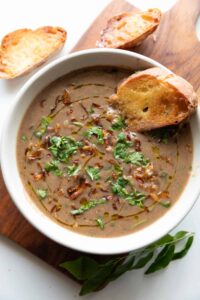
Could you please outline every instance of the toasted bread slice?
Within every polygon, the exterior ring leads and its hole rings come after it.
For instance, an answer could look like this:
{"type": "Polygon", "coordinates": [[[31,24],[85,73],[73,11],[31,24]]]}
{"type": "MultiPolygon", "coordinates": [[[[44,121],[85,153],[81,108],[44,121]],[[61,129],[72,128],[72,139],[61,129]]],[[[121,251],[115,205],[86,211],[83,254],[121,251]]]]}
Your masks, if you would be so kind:
{"type": "Polygon", "coordinates": [[[118,48],[125,49],[132,48],[143,41],[145,39],[152,33],[155,31],[160,22],[161,17],[161,13],[159,9],[150,9],[146,12],[130,13],[122,13],[113,17],[108,21],[107,26],[101,33],[101,39],[97,46],[101,47],[114,48],[118,48]]]}
{"type": "Polygon", "coordinates": [[[192,87],[191,84],[182,78],[157,67],[155,67],[134,74],[127,78],[118,86],[116,94],[111,97],[110,102],[118,107],[127,119],[130,128],[136,131],[143,131],[171,125],[177,124],[189,117],[193,113],[197,107],[197,96],[192,87]]]}
{"type": "Polygon", "coordinates": [[[59,27],[52,27],[49,26],[45,27],[41,27],[34,31],[30,29],[21,29],[8,34],[3,38],[0,49],[0,78],[10,79],[24,74],[30,71],[43,63],[52,55],[62,48],[65,42],[66,38],[66,31],[59,27]]]}

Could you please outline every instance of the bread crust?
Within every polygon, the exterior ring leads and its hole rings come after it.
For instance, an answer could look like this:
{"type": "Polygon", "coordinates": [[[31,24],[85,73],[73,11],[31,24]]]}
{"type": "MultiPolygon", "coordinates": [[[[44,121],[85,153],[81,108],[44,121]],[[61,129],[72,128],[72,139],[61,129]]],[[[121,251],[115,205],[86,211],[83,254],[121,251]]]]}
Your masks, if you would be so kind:
{"type": "Polygon", "coordinates": [[[25,74],[47,61],[48,58],[53,55],[60,50],[63,46],[65,42],[67,33],[63,28],[57,27],[45,26],[35,30],[27,29],[20,29],[10,33],[3,38],[0,48],[0,78],[11,79],[25,74]]]}
{"type": "Polygon", "coordinates": [[[115,16],[108,20],[107,26],[101,33],[101,39],[97,46],[101,47],[114,48],[125,49],[132,48],[140,43],[156,30],[160,22],[161,16],[161,10],[154,8],[156,9],[150,9],[145,12],[127,13],[122,13],[115,16]]]}
{"type": "Polygon", "coordinates": [[[129,125],[133,130],[140,131],[150,130],[166,126],[177,124],[190,117],[192,113],[196,110],[198,103],[198,98],[191,84],[181,77],[157,67],[153,67],[146,70],[135,73],[123,81],[117,88],[117,93],[110,98],[111,103],[119,107],[119,108],[128,120],[129,125]],[[150,93],[154,97],[145,98],[145,91],[150,93]],[[144,113],[145,105],[149,111],[144,113]],[[137,92],[137,88],[142,85],[142,89],[140,88],[137,92]],[[141,98],[141,102],[137,100],[141,98]],[[139,112],[143,110],[143,113],[139,112]]]}

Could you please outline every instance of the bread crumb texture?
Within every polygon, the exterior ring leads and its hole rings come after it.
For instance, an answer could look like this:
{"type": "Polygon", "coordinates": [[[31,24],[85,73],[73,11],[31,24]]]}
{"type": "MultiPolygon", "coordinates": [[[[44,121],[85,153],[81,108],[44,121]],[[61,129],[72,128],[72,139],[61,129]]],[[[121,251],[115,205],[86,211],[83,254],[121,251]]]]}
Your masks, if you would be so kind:
{"type": "Polygon", "coordinates": [[[133,130],[140,131],[149,130],[170,125],[177,124],[186,119],[194,112],[197,106],[197,96],[192,87],[191,84],[182,78],[159,68],[151,68],[144,71],[137,72],[126,79],[118,86],[116,94],[111,97],[111,103],[119,107],[119,108],[128,120],[129,125],[133,130]]]}
{"type": "Polygon", "coordinates": [[[26,29],[20,29],[11,33],[10,33],[3,38],[0,49],[0,78],[11,79],[19,76],[25,74],[43,63],[51,56],[61,49],[65,42],[67,33],[63,28],[46,26],[47,27],[41,27],[36,30],[26,29]]]}
{"type": "Polygon", "coordinates": [[[155,31],[158,26],[160,22],[161,16],[161,11],[155,7],[154,9],[150,9],[145,12],[122,13],[113,17],[107,22],[107,26],[101,33],[101,39],[98,45],[99,47],[116,48],[126,49],[131,48],[139,44],[151,34],[155,31]]]}

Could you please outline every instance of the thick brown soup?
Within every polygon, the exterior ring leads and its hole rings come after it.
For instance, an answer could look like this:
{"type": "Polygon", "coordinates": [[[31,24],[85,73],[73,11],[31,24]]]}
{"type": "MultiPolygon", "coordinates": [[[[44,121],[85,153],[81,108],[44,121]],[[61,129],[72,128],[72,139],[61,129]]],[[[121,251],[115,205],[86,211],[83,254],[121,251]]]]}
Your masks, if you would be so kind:
{"type": "Polygon", "coordinates": [[[82,70],[69,74],[57,80],[44,89],[35,99],[24,116],[19,132],[17,148],[18,165],[23,183],[32,200],[48,215],[61,225],[82,234],[100,237],[110,237],[128,234],[140,229],[154,222],[170,209],[179,197],[189,177],[192,159],[192,138],[189,124],[171,128],[167,128],[142,134],[131,132],[119,112],[109,105],[108,98],[114,92],[117,85],[121,80],[129,75],[131,71],[105,67],[97,67],[82,70]]]}

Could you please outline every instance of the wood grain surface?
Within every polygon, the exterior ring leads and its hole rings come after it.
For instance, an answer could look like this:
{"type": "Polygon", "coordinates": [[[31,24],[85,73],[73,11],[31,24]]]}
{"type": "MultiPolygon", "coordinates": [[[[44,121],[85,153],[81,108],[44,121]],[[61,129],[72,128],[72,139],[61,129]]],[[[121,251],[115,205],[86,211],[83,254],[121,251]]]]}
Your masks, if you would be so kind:
{"type": "MultiPolygon", "coordinates": [[[[200,13],[200,0],[179,0],[175,6],[163,15],[160,26],[154,35],[150,37],[139,46],[133,49],[134,51],[148,56],[159,61],[173,71],[187,79],[194,85],[195,89],[198,89],[200,84],[200,45],[195,32],[195,25],[197,18],[200,13]]],[[[1,174],[0,176],[0,193],[1,197],[0,204],[0,232],[45,261],[56,267],[64,259],[76,256],[78,253],[63,247],[52,241],[43,235],[28,223],[18,210],[11,200],[5,186],[1,174]]],[[[73,51],[96,47],[96,42],[99,38],[99,33],[105,26],[108,18],[118,13],[126,11],[137,10],[133,6],[122,0],[113,0],[94,22],[74,48],[73,51]]]]}

